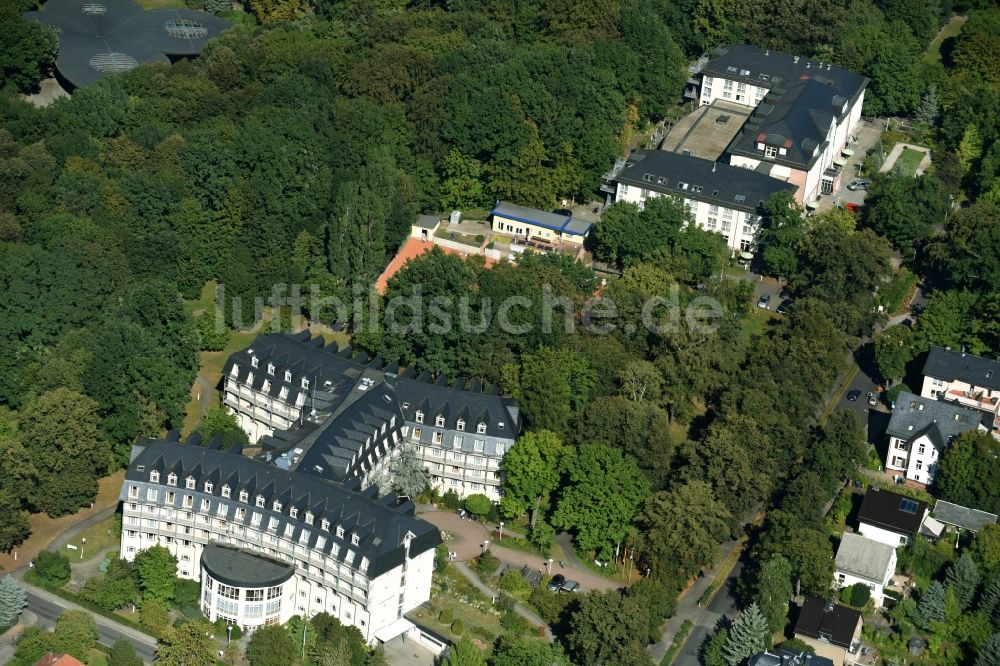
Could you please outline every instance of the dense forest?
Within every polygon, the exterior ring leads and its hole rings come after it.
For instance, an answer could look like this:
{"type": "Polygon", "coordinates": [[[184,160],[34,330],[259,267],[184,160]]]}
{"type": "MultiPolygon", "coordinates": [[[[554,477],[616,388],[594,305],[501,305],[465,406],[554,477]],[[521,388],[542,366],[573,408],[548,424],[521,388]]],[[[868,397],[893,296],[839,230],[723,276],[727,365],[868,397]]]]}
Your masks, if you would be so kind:
{"type": "MultiPolygon", "coordinates": [[[[747,283],[709,280],[727,261],[716,236],[683,226],[685,212],[675,204],[608,208],[594,254],[624,265],[624,276],[600,288],[619,305],[623,324],[606,336],[562,328],[562,315],[534,307],[517,311],[534,332],[517,336],[487,325],[479,334],[415,335],[367,327],[352,331],[356,347],[427,370],[498,382],[523,404],[528,431],[506,468],[504,514],[531,514],[532,540],[544,544],[556,529],[571,530],[581,548],[605,559],[624,543],[652,575],[625,595],[588,595],[567,615],[555,608],[547,619],[564,627],[573,661],[637,664],[676,593],[744,523],[753,508],[774,506],[754,538],[743,596],[766,604],[762,583],[778,569],[808,591],[823,592],[832,578],[832,548],[821,510],[866,453],[861,425],[846,413],[817,425],[818,406],[863,339],[879,325],[875,293],[889,279],[892,248],[926,281],[932,301],[916,326],[888,329],[871,352],[887,380],[897,382],[930,343],[963,346],[994,357],[1000,350],[1000,99],[1000,11],[979,3],[925,0],[827,1],[699,0],[320,2],[260,0],[195,61],[143,66],[88,86],[44,109],[23,101],[52,64],[53,35],[19,17],[26,6],[0,0],[0,505],[0,549],[20,543],[28,529],[23,510],[64,515],[93,500],[97,476],[121,467],[136,436],[178,427],[207,337],[183,305],[210,279],[225,285],[227,298],[267,298],[275,284],[305,283],[348,300],[354,283],[370,283],[398,247],[417,212],[481,209],[498,197],[551,210],[561,198],[591,199],[602,174],[644,128],[679,113],[687,63],[720,43],[742,41],[839,63],[870,76],[865,114],[904,116],[935,152],[932,171],[915,179],[894,174],[877,177],[860,218],[840,209],[806,218],[786,200],[768,201],[765,269],[787,281],[796,305],[761,331],[751,323],[747,283]],[[726,307],[714,333],[679,327],[655,336],[641,325],[642,303],[675,292],[682,307],[706,291],[726,307]],[[921,56],[938,29],[956,11],[970,16],[958,34],[941,45],[941,58],[921,56]],[[537,475],[538,460],[556,473],[537,475]]],[[[558,257],[533,257],[491,268],[435,252],[414,261],[390,282],[387,299],[423,285],[423,298],[470,296],[475,303],[538,293],[544,286],[581,311],[600,283],[591,270],[558,257]]],[[[230,326],[251,323],[227,302],[223,306],[230,326]]],[[[785,616],[771,604],[764,612],[775,627],[785,616]]]]}

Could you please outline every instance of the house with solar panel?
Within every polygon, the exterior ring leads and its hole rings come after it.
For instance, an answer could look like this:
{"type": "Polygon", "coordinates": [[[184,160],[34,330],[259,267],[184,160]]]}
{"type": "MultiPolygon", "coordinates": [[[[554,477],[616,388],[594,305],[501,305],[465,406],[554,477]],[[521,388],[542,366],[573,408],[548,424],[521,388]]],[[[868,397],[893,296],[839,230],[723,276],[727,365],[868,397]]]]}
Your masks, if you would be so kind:
{"type": "Polygon", "coordinates": [[[141,438],[134,447],[120,494],[122,509],[121,559],[132,561],[140,551],[157,545],[166,548],[178,559],[178,577],[201,582],[199,607],[206,617],[251,632],[262,626],[283,624],[295,615],[310,617],[322,611],[357,629],[369,643],[389,640],[416,627],[403,616],[429,599],[435,549],[443,541],[438,528],[416,517],[413,501],[390,496],[380,498],[375,488],[362,490],[358,477],[339,481],[280,467],[242,455],[239,448],[221,451],[218,439],[206,444],[196,435],[182,443],[173,432],[166,440],[141,438]]]}
{"type": "Polygon", "coordinates": [[[857,517],[858,525],[858,533],[867,538],[895,547],[907,545],[920,531],[929,512],[926,502],[872,486],[867,490],[857,517]]]}
{"type": "Polygon", "coordinates": [[[339,481],[356,478],[366,489],[400,452],[402,446],[410,446],[429,472],[432,485],[442,492],[452,490],[461,497],[481,493],[495,502],[500,500],[501,465],[504,455],[515,443],[523,421],[517,401],[501,395],[498,387],[404,368],[336,344],[326,345],[322,337],[312,338],[306,330],[298,335],[279,333],[258,336],[251,346],[230,356],[223,370],[223,403],[260,451],[258,457],[283,469],[339,481]]]}

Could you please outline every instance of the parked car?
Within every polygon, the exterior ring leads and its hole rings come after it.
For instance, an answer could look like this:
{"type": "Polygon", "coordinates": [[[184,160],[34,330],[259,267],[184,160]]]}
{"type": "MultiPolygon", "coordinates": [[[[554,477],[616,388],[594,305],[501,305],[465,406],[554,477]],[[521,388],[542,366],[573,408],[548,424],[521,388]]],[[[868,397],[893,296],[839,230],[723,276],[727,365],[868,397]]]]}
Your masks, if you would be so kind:
{"type": "Polygon", "coordinates": [[[868,403],[871,407],[877,405],[878,401],[878,394],[874,392],[869,392],[867,395],[868,399],[868,403]]]}
{"type": "Polygon", "coordinates": [[[871,185],[871,181],[866,179],[857,179],[849,183],[847,187],[850,191],[865,190],[871,185]]]}
{"type": "Polygon", "coordinates": [[[768,294],[763,294],[759,299],[757,303],[757,307],[763,309],[769,309],[770,295],[768,294]]]}
{"type": "Polygon", "coordinates": [[[560,589],[566,581],[565,576],[561,574],[557,574],[548,582],[547,589],[550,591],[556,592],[560,590],[560,589]]]}
{"type": "Polygon", "coordinates": [[[861,390],[850,390],[847,395],[847,400],[852,401],[857,401],[861,394],[861,390]]]}
{"type": "Polygon", "coordinates": [[[792,303],[792,299],[784,299],[778,306],[775,311],[780,314],[786,314],[792,303]]]}
{"type": "Polygon", "coordinates": [[[850,202],[845,204],[845,208],[848,212],[856,213],[862,208],[862,204],[850,202]]]}
{"type": "Polygon", "coordinates": [[[578,582],[573,580],[567,580],[561,587],[559,591],[562,592],[576,592],[579,590],[580,586],[578,582]]]}

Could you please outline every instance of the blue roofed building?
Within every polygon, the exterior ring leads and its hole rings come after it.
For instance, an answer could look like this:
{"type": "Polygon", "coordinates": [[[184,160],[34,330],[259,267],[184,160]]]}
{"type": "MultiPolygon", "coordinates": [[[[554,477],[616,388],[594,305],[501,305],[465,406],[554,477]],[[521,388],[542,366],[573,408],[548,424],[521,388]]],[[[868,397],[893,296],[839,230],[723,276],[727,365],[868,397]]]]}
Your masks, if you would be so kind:
{"type": "Polygon", "coordinates": [[[491,212],[492,220],[492,230],[497,233],[530,243],[537,242],[555,247],[566,245],[577,247],[581,246],[595,223],[559,213],[553,213],[498,200],[491,212]]]}

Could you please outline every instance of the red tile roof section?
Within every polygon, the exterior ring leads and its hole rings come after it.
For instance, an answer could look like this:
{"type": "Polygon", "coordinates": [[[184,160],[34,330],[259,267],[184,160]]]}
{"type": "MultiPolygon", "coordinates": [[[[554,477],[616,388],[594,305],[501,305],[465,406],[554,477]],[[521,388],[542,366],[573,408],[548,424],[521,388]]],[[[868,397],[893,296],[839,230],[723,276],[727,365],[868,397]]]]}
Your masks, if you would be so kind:
{"type": "MultiPolygon", "coordinates": [[[[438,247],[447,254],[452,254],[463,257],[475,256],[477,252],[464,253],[452,248],[436,245],[429,241],[414,237],[410,237],[376,281],[376,289],[380,295],[384,295],[390,278],[402,269],[408,261],[430,251],[435,247],[438,247]]],[[[486,257],[485,264],[487,268],[491,267],[495,264],[495,260],[486,257]]]]}

